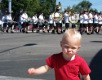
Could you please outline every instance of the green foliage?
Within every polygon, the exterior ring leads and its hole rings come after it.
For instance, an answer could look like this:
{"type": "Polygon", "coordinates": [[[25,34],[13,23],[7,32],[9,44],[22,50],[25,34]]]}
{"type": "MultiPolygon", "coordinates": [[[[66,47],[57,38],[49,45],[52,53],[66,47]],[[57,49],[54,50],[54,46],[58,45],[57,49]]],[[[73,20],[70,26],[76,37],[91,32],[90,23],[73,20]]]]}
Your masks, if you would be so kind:
{"type": "Polygon", "coordinates": [[[84,0],[77,5],[79,6],[84,10],[89,10],[91,7],[92,5],[93,4],[88,1],[84,0]]]}
{"type": "MultiPolygon", "coordinates": [[[[54,8],[56,4],[56,0],[12,0],[12,15],[14,16],[20,12],[22,10],[26,10],[29,16],[31,16],[36,13],[39,14],[43,12],[46,17],[47,17],[50,12],[55,10],[55,8],[54,8]]],[[[3,10],[8,10],[8,0],[2,0],[2,4],[3,10]]]]}
{"type": "MultiPolygon", "coordinates": [[[[31,16],[36,13],[38,14],[43,13],[44,13],[45,17],[47,18],[50,13],[55,11],[56,4],[56,0],[12,0],[12,15],[14,16],[20,12],[22,10],[26,10],[29,16],[31,16]]],[[[78,12],[82,12],[84,10],[93,10],[98,11],[96,9],[92,9],[91,7],[92,5],[93,4],[88,1],[84,0],[83,1],[76,5],[72,5],[74,6],[71,8],[69,5],[66,10],[68,11],[72,9],[75,10],[74,11],[78,12]]],[[[7,11],[8,9],[8,0],[2,0],[2,11],[7,11]]],[[[58,4],[61,5],[60,1],[58,4]]]]}
{"type": "Polygon", "coordinates": [[[73,5],[72,8],[70,6],[68,7],[67,8],[68,11],[72,9],[76,12],[80,13],[81,12],[85,10],[92,10],[96,11],[98,10],[94,9],[91,8],[92,4],[92,3],[86,0],[81,1],[79,4],[76,5],[73,5]]]}

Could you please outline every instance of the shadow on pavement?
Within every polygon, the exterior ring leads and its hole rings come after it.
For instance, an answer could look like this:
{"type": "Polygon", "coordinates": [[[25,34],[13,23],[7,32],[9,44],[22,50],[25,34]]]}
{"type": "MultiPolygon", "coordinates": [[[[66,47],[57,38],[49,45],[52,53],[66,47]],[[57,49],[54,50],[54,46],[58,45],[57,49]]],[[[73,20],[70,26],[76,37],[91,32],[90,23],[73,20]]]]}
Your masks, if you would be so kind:
{"type": "Polygon", "coordinates": [[[90,42],[102,43],[102,41],[92,41],[90,42]]]}
{"type": "Polygon", "coordinates": [[[15,47],[1,51],[0,52],[1,53],[2,53],[12,50],[23,47],[27,47],[37,45],[36,43],[27,43],[29,44],[25,44],[22,46],[15,47]]]}
{"type": "Polygon", "coordinates": [[[38,44],[35,43],[31,43],[23,45],[24,46],[33,46],[38,44]]]}
{"type": "Polygon", "coordinates": [[[90,75],[91,76],[91,80],[102,80],[102,48],[94,57],[91,62],[90,65],[90,67],[92,71],[90,75]]]}

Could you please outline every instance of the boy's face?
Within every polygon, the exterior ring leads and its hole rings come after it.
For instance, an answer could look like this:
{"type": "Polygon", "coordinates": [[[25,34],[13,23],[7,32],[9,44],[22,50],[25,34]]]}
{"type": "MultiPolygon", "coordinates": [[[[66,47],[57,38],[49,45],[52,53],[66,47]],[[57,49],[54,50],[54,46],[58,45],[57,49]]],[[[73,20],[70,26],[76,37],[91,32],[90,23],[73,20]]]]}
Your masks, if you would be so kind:
{"type": "Polygon", "coordinates": [[[74,38],[70,37],[71,38],[66,38],[62,39],[61,44],[60,42],[63,54],[63,56],[66,56],[67,58],[71,58],[72,56],[76,54],[80,47],[80,41],[74,38]]]}

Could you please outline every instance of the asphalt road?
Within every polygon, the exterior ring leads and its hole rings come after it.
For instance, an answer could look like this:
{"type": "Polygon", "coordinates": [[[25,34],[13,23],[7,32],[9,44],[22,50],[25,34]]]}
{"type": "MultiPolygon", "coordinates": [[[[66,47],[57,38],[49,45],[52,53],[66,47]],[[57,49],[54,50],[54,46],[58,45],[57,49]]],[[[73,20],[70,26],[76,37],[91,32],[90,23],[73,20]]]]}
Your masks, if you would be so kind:
{"type": "MultiPolygon", "coordinates": [[[[26,34],[20,33],[12,33],[14,34],[8,33],[4,33],[0,32],[0,80],[54,80],[54,71],[52,70],[45,74],[41,75],[33,76],[29,76],[27,73],[27,69],[34,66],[34,67],[38,67],[44,64],[45,64],[45,60],[46,58],[54,53],[57,53],[61,51],[60,45],[60,41],[62,37],[62,34],[58,35],[59,34],[41,33],[30,33],[26,34]]],[[[102,75],[101,77],[102,71],[102,51],[102,32],[99,34],[85,35],[87,34],[82,35],[83,39],[82,40],[82,45],[80,51],[77,53],[80,55],[85,58],[85,59],[89,65],[92,70],[92,72],[91,76],[92,80],[102,80],[102,75]]]]}

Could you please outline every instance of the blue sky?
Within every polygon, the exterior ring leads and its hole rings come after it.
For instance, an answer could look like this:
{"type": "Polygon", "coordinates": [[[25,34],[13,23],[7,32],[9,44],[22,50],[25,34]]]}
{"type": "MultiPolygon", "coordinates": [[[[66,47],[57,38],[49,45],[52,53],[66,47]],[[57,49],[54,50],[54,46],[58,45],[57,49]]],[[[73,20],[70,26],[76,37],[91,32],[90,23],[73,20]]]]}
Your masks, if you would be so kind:
{"type": "MultiPolygon", "coordinates": [[[[66,6],[70,6],[73,7],[71,6],[76,5],[82,1],[84,0],[56,0],[56,4],[58,4],[58,2],[61,2],[62,6],[62,10],[64,10],[64,9],[68,7],[66,6]]],[[[98,11],[102,11],[102,0],[86,0],[92,3],[93,5],[90,7],[97,9],[98,11]]]]}

